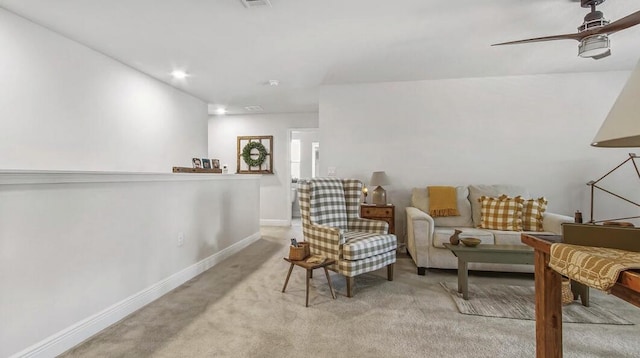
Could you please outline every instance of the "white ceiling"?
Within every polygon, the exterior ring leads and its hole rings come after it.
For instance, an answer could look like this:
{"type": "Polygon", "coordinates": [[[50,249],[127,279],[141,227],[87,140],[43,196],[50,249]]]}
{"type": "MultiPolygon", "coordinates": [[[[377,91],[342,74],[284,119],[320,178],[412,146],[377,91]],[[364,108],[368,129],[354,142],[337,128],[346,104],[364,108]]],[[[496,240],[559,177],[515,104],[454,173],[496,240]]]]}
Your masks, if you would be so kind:
{"type": "MultiPolygon", "coordinates": [[[[575,32],[588,10],[571,0],[271,0],[272,7],[245,8],[239,0],[0,0],[1,7],[27,18],[211,103],[227,107],[231,114],[246,113],[245,106],[260,105],[265,113],[317,111],[319,85],[335,84],[577,72],[632,70],[640,57],[640,25],[612,35],[612,56],[596,61],[577,57],[577,41],[568,40],[498,47],[490,47],[491,43],[575,32]],[[174,68],[185,69],[192,76],[182,81],[172,80],[169,74],[174,68]],[[272,87],[267,84],[270,79],[280,80],[280,86],[272,87]]],[[[639,1],[609,0],[598,7],[610,21],[616,20],[640,9],[639,1]]]]}

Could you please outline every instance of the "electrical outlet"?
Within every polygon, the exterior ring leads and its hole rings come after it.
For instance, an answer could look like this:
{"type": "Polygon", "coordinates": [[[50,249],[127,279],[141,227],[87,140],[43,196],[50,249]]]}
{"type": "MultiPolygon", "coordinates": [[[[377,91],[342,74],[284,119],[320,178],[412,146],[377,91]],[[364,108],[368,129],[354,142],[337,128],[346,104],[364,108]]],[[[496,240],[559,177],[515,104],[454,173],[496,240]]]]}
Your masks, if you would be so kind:
{"type": "Polygon", "coordinates": [[[185,238],[185,236],[183,232],[179,232],[178,235],[177,242],[177,246],[183,246],[185,238]]]}
{"type": "Polygon", "coordinates": [[[337,168],[335,167],[331,166],[329,167],[328,168],[328,176],[333,177],[337,176],[337,168]]]}

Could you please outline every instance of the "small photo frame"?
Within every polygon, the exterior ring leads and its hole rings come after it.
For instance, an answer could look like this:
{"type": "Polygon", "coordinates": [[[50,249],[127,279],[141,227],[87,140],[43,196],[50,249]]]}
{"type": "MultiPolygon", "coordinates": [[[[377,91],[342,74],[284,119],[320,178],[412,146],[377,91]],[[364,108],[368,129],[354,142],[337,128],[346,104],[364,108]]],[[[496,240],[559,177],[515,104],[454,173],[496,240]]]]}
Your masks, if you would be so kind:
{"type": "Polygon", "coordinates": [[[194,168],[202,168],[201,158],[192,158],[193,169],[194,168]]]}
{"type": "Polygon", "coordinates": [[[202,164],[204,169],[211,169],[211,161],[207,158],[203,158],[202,160],[202,164]]]}
{"type": "Polygon", "coordinates": [[[211,163],[213,168],[216,169],[220,169],[220,163],[219,159],[211,159],[211,163]]]}

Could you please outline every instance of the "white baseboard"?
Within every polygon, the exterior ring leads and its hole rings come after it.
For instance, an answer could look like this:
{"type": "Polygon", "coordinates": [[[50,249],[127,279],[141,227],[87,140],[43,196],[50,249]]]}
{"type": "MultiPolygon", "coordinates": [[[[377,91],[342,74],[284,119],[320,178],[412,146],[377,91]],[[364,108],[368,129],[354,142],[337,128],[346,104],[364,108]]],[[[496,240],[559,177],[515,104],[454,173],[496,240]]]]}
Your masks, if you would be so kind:
{"type": "Polygon", "coordinates": [[[264,219],[260,219],[260,226],[291,226],[291,220],[282,220],[264,219]]]}
{"type": "Polygon", "coordinates": [[[9,357],[11,358],[24,357],[54,357],[77,345],[99,332],[164,295],[187,281],[200,274],[232,255],[240,251],[260,238],[260,233],[258,232],[220,251],[201,261],[196,263],[141,291],[111,306],[106,309],[75,324],[9,357]]]}

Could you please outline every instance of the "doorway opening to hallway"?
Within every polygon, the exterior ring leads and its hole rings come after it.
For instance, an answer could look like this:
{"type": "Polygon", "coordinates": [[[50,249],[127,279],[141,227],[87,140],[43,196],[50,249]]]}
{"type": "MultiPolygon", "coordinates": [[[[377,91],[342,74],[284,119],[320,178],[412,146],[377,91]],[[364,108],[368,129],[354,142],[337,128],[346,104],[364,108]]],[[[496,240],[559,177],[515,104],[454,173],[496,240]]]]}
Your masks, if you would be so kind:
{"type": "Polygon", "coordinates": [[[319,133],[318,129],[292,129],[290,132],[289,159],[290,157],[290,189],[291,211],[292,224],[299,223],[300,217],[300,212],[297,193],[297,184],[298,180],[312,178],[319,176],[320,160],[320,152],[319,133]]]}

